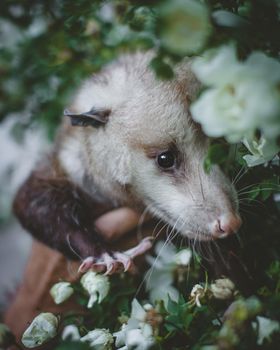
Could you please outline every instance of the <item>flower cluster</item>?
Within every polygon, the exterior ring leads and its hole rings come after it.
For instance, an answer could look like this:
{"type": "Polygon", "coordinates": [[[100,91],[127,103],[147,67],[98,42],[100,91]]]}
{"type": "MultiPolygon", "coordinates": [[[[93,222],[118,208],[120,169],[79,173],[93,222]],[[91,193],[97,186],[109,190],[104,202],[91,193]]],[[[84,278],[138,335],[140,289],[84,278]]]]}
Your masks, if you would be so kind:
{"type": "MultiPolygon", "coordinates": [[[[81,285],[85,291],[89,296],[87,307],[91,308],[96,302],[99,303],[106,297],[108,293],[110,288],[110,284],[107,276],[99,274],[93,271],[89,271],[83,275],[80,281],[81,285]]],[[[73,288],[69,282],[58,282],[51,288],[50,293],[53,299],[56,304],[60,304],[67,300],[74,292],[73,288]]]]}
{"type": "Polygon", "coordinates": [[[154,331],[152,325],[147,321],[149,320],[148,315],[153,309],[152,305],[147,304],[142,307],[138,301],[135,298],[132,302],[132,309],[130,317],[125,325],[123,323],[121,330],[115,333],[116,340],[115,344],[118,349],[125,350],[131,349],[140,350],[145,350],[150,348],[155,342],[153,335],[154,331]]]}
{"type": "Polygon", "coordinates": [[[112,334],[110,333],[108,329],[95,329],[88,332],[88,333],[81,337],[80,334],[78,327],[75,325],[68,325],[63,329],[62,336],[62,340],[65,340],[86,343],[90,346],[90,348],[97,350],[110,350],[112,349],[112,345],[114,341],[112,334]]]}
{"type": "MultiPolygon", "coordinates": [[[[65,322],[65,316],[61,317],[50,313],[39,314],[25,331],[22,337],[22,343],[27,348],[34,348],[51,341],[55,344],[59,342],[66,346],[74,346],[77,350],[84,349],[85,343],[88,348],[99,350],[110,350],[114,349],[125,350],[147,350],[156,347],[173,335],[176,342],[176,331],[180,330],[183,335],[186,331],[186,340],[192,328],[196,329],[197,318],[201,318],[204,323],[205,317],[210,317],[211,323],[217,327],[214,339],[218,347],[222,344],[228,349],[239,344],[242,339],[242,327],[249,326],[255,331],[255,344],[260,345],[271,340],[274,334],[280,332],[280,323],[274,320],[260,315],[262,306],[260,301],[255,296],[245,300],[236,289],[235,284],[228,278],[223,277],[208,283],[207,281],[194,284],[190,292],[185,291],[191,287],[187,284],[183,284],[185,290],[179,297],[179,289],[177,299],[173,299],[164,293],[152,304],[148,301],[139,301],[133,297],[130,313],[123,313],[117,319],[113,327],[108,325],[108,320],[97,325],[96,313],[99,307],[98,303],[104,300],[104,292],[108,293],[111,284],[108,277],[88,271],[81,279],[80,287],[94,299],[93,322],[90,326],[84,325],[71,314],[71,322],[65,322]],[[226,305],[226,312],[222,311],[217,305],[226,305]],[[211,311],[208,315],[208,306],[211,311]],[[169,333],[164,333],[165,328],[169,333]]],[[[169,280],[166,290],[175,285],[175,277],[182,268],[190,267],[191,254],[188,249],[178,250],[172,245],[160,242],[155,246],[159,258],[147,257],[156,272],[155,279],[157,274],[165,277],[169,280]]],[[[79,291],[78,286],[71,285],[66,282],[59,282],[52,287],[51,294],[57,304],[79,291]]],[[[102,312],[111,312],[105,300],[102,304],[102,312]]],[[[163,289],[161,285],[156,285],[153,289],[163,289]]],[[[110,295],[110,299],[115,296],[110,295]]],[[[5,327],[4,332],[8,332],[5,327]]]]}
{"type": "Polygon", "coordinates": [[[261,52],[254,52],[244,61],[240,61],[237,57],[235,45],[226,45],[216,49],[205,52],[203,56],[194,60],[193,70],[202,83],[209,87],[191,106],[191,111],[194,119],[201,124],[205,133],[212,137],[224,137],[230,142],[243,142],[252,155],[244,156],[249,166],[258,165],[273,158],[280,148],[276,141],[280,133],[280,93],[279,89],[280,79],[280,62],[261,52]],[[261,136],[256,137],[256,131],[260,132],[261,136]]]}

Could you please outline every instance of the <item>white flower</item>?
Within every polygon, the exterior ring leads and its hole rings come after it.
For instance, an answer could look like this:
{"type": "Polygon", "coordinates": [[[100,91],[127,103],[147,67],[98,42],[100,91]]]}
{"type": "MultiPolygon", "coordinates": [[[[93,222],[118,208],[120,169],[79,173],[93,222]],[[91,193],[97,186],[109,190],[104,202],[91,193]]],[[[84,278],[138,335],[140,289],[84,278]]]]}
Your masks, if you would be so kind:
{"type": "Polygon", "coordinates": [[[25,347],[29,348],[33,348],[41,345],[51,339],[55,337],[57,333],[58,323],[58,318],[51,313],[41,313],[34,319],[28,328],[27,328],[22,337],[22,342],[25,347]]]}
{"type": "Polygon", "coordinates": [[[126,337],[126,344],[129,350],[131,348],[141,350],[149,349],[154,343],[154,340],[152,336],[153,332],[152,331],[152,327],[149,325],[144,325],[146,326],[141,329],[133,329],[128,331],[126,337]]]}
{"type": "Polygon", "coordinates": [[[90,347],[91,347],[96,350],[108,350],[112,349],[112,345],[114,340],[112,334],[106,329],[95,329],[86,334],[85,336],[80,339],[82,342],[86,342],[89,343],[90,347]]]}
{"type": "Polygon", "coordinates": [[[88,271],[87,273],[83,275],[80,281],[83,287],[88,293],[90,297],[87,307],[90,308],[92,307],[94,303],[98,302],[99,303],[106,297],[109,291],[110,286],[109,282],[108,277],[104,275],[98,274],[92,271],[88,271]]]}
{"type": "Polygon", "coordinates": [[[171,299],[174,301],[178,301],[179,297],[179,293],[177,289],[171,285],[167,285],[163,286],[160,285],[160,287],[154,288],[149,291],[149,297],[152,302],[162,300],[165,306],[169,305],[168,304],[168,300],[171,299]]]}
{"type": "Polygon", "coordinates": [[[267,56],[260,52],[254,52],[248,57],[246,61],[242,62],[237,59],[236,50],[233,45],[224,46],[217,50],[212,50],[206,53],[204,57],[196,59],[193,65],[193,70],[199,79],[210,88],[203,92],[197,101],[192,104],[191,109],[194,120],[201,123],[203,129],[206,134],[213,137],[220,137],[224,136],[229,142],[237,142],[253,132],[257,129],[261,130],[262,134],[268,138],[276,138],[280,133],[280,92],[278,87],[280,82],[280,62],[267,56]]]}
{"type": "Polygon", "coordinates": [[[200,299],[204,297],[205,295],[205,290],[201,285],[197,284],[192,288],[191,294],[190,295],[193,300],[194,303],[199,307],[201,307],[201,304],[200,299]]]}
{"type": "Polygon", "coordinates": [[[262,345],[265,339],[269,339],[273,332],[278,331],[279,333],[280,329],[280,323],[276,321],[261,316],[257,316],[258,328],[258,338],[257,343],[258,345],[262,345]]]}
{"type": "Polygon", "coordinates": [[[224,278],[220,279],[215,280],[215,282],[210,285],[210,289],[212,292],[214,297],[218,299],[222,299],[223,300],[232,298],[233,294],[235,290],[235,286],[233,282],[229,279],[227,278],[224,278]]]}
{"type": "Polygon", "coordinates": [[[149,296],[151,301],[153,302],[157,300],[163,300],[166,305],[169,297],[177,302],[179,294],[176,288],[171,285],[174,281],[174,273],[179,266],[186,266],[189,264],[191,257],[191,251],[188,249],[184,249],[177,253],[174,245],[170,243],[168,244],[162,241],[160,241],[156,244],[155,249],[156,257],[147,256],[147,260],[150,264],[151,268],[147,271],[145,279],[146,284],[146,288],[149,292],[149,296]]]}
{"type": "Polygon", "coordinates": [[[148,323],[144,327],[140,328],[130,328],[129,325],[123,325],[120,331],[113,334],[116,338],[115,344],[117,349],[126,350],[130,349],[139,350],[145,350],[151,348],[154,344],[153,332],[152,328],[148,323]]]}
{"type": "Polygon", "coordinates": [[[159,18],[161,22],[161,38],[163,46],[172,52],[180,55],[184,55],[194,53],[200,50],[204,45],[211,31],[211,27],[208,8],[203,4],[197,1],[191,0],[175,0],[171,2],[166,2],[160,7],[159,18]]]}
{"type": "Polygon", "coordinates": [[[54,284],[50,291],[50,293],[53,299],[56,304],[60,304],[62,303],[70,297],[74,292],[74,291],[69,282],[61,282],[54,284]]]}
{"type": "Polygon", "coordinates": [[[223,87],[224,86],[231,83],[235,80],[236,76],[239,76],[242,71],[242,66],[239,62],[236,55],[235,48],[233,45],[226,45],[228,46],[223,46],[218,49],[211,49],[205,52],[202,57],[196,58],[193,63],[193,70],[197,77],[202,82],[207,86],[223,87]]]}
{"type": "Polygon", "coordinates": [[[177,265],[180,265],[185,266],[189,265],[192,255],[190,249],[184,249],[182,250],[181,250],[175,255],[174,259],[177,265]]]}
{"type": "Polygon", "coordinates": [[[244,159],[249,167],[251,167],[259,165],[267,162],[274,158],[275,154],[280,151],[280,147],[277,144],[276,140],[269,140],[269,141],[264,137],[262,135],[258,141],[256,138],[249,139],[251,138],[247,138],[243,140],[244,145],[246,146],[251,153],[251,156],[250,154],[243,156],[244,159]]]}
{"type": "Polygon", "coordinates": [[[62,339],[65,340],[77,341],[80,340],[80,336],[79,331],[77,327],[78,326],[72,325],[67,325],[63,330],[62,335],[62,339]]]}
{"type": "Polygon", "coordinates": [[[146,322],[147,311],[151,310],[151,305],[149,304],[142,307],[135,298],[132,303],[132,308],[131,315],[127,323],[122,326],[121,330],[113,334],[116,338],[115,344],[118,349],[121,347],[122,350],[134,349],[135,350],[145,350],[150,348],[154,343],[153,333],[153,329],[151,325],[146,322]]]}
{"type": "Polygon", "coordinates": [[[245,20],[241,17],[229,11],[223,10],[217,10],[212,13],[212,17],[216,23],[220,26],[229,27],[241,27],[243,24],[243,26],[247,24],[247,21],[245,20]]]}

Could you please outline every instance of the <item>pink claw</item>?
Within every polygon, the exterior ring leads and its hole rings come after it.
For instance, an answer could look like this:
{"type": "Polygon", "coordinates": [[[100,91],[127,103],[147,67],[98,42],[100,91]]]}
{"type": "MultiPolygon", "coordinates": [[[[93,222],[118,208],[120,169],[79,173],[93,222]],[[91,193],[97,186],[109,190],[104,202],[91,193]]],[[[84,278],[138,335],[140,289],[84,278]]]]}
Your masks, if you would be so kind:
{"type": "Polygon", "coordinates": [[[114,273],[117,269],[118,265],[118,261],[117,261],[111,256],[107,253],[102,254],[101,259],[101,261],[103,257],[105,265],[106,266],[106,270],[105,275],[109,275],[114,273]]]}
{"type": "Polygon", "coordinates": [[[79,272],[83,273],[87,271],[92,267],[94,260],[94,258],[92,257],[87,257],[80,266],[78,270],[78,272],[79,272]]]}
{"type": "Polygon", "coordinates": [[[132,272],[136,270],[136,267],[133,262],[134,258],[144,253],[152,247],[152,237],[147,237],[142,240],[137,246],[130,249],[124,252],[115,252],[111,255],[106,252],[102,254],[98,260],[94,259],[94,257],[89,257],[85,259],[79,268],[79,272],[83,273],[91,269],[97,272],[105,271],[105,275],[109,275],[115,273],[115,272],[130,271],[132,272]]]}
{"type": "Polygon", "coordinates": [[[128,255],[124,253],[116,252],[115,254],[114,252],[114,257],[122,264],[124,268],[124,272],[126,272],[132,269],[133,268],[135,268],[134,264],[132,260],[128,255]]]}

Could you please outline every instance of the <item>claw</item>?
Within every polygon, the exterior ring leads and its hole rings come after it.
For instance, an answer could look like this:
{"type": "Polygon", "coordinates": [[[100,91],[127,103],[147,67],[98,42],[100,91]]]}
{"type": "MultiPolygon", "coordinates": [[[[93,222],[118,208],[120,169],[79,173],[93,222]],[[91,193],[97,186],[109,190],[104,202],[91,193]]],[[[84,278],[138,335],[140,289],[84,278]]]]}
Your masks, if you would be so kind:
{"type": "Polygon", "coordinates": [[[87,257],[80,266],[78,270],[78,272],[79,272],[83,273],[87,271],[92,267],[94,262],[94,258],[92,257],[87,257]]]}
{"type": "Polygon", "coordinates": [[[131,257],[124,253],[116,252],[115,254],[114,252],[114,257],[123,265],[124,271],[125,272],[126,272],[130,270],[135,267],[133,262],[131,258],[131,257]]]}
{"type": "Polygon", "coordinates": [[[117,272],[135,271],[136,267],[133,262],[134,258],[144,253],[152,247],[152,237],[147,237],[142,240],[137,246],[130,249],[124,252],[115,252],[111,255],[106,252],[102,254],[98,260],[93,257],[86,258],[80,266],[78,271],[83,273],[91,269],[97,272],[105,272],[105,275],[110,275],[117,272]]]}
{"type": "Polygon", "coordinates": [[[103,253],[101,259],[103,258],[106,266],[106,270],[105,275],[109,275],[114,273],[116,270],[118,266],[118,261],[116,260],[111,256],[107,253],[103,253]]]}

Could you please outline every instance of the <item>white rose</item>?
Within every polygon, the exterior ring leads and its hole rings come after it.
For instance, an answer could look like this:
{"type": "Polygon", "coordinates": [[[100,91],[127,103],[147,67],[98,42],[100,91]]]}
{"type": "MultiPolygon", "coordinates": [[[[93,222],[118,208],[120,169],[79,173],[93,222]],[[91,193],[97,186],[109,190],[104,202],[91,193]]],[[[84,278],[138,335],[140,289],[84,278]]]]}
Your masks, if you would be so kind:
{"type": "Polygon", "coordinates": [[[90,347],[91,347],[96,350],[108,350],[112,349],[112,345],[114,341],[113,338],[112,334],[106,329],[95,329],[86,334],[85,336],[80,339],[82,342],[86,342],[89,343],[90,347]]]}
{"type": "Polygon", "coordinates": [[[62,335],[62,339],[65,340],[77,341],[80,340],[80,336],[79,331],[77,327],[78,326],[72,325],[67,325],[63,330],[62,335]]]}
{"type": "Polygon", "coordinates": [[[212,291],[213,295],[215,298],[224,300],[232,298],[233,294],[235,290],[235,286],[233,282],[229,279],[227,278],[223,278],[221,279],[217,279],[215,282],[210,285],[210,290],[212,291]]]}
{"type": "Polygon", "coordinates": [[[110,286],[109,282],[108,277],[104,275],[98,274],[92,271],[88,271],[87,273],[83,275],[80,281],[82,286],[86,290],[90,297],[87,307],[90,308],[92,307],[94,303],[98,302],[99,303],[106,297],[109,291],[110,286]]]}
{"type": "Polygon", "coordinates": [[[251,153],[251,156],[250,154],[243,156],[243,158],[246,162],[249,167],[251,167],[259,165],[267,162],[274,158],[275,155],[280,151],[280,147],[277,144],[276,140],[269,140],[269,141],[263,136],[262,135],[258,141],[256,138],[244,138],[243,143],[251,153]]]}
{"type": "Polygon", "coordinates": [[[233,82],[239,76],[242,71],[242,64],[238,61],[234,45],[230,44],[230,45],[220,47],[219,49],[211,49],[206,51],[202,56],[195,59],[192,66],[194,72],[198,79],[207,86],[213,86],[217,87],[224,86],[233,82]]]}
{"type": "Polygon", "coordinates": [[[22,338],[22,342],[25,347],[29,348],[33,348],[41,345],[51,339],[55,337],[57,333],[58,323],[58,318],[51,313],[42,313],[35,317],[30,325],[23,334],[22,338]]]}
{"type": "Polygon", "coordinates": [[[54,284],[50,291],[50,293],[53,299],[56,304],[60,304],[62,303],[70,297],[74,292],[74,291],[69,282],[61,282],[54,284]]]}
{"type": "Polygon", "coordinates": [[[253,130],[257,128],[257,121],[254,117],[254,113],[248,112],[248,91],[253,89],[255,87],[238,84],[239,85],[233,86],[227,85],[222,87],[209,89],[202,94],[199,99],[192,104],[191,110],[194,120],[201,124],[204,132],[211,137],[220,137],[224,136],[229,142],[237,142],[241,140],[248,131],[253,130]]]}
{"type": "Polygon", "coordinates": [[[191,250],[189,249],[182,249],[176,254],[174,258],[177,265],[185,266],[189,265],[192,255],[191,250]]]}
{"type": "Polygon", "coordinates": [[[175,0],[171,2],[166,2],[160,7],[159,18],[161,22],[161,40],[163,45],[172,52],[180,55],[184,55],[197,52],[202,49],[211,31],[211,26],[208,8],[205,5],[193,0],[175,0]]]}
{"type": "Polygon", "coordinates": [[[235,47],[231,45],[221,47],[217,50],[207,52],[204,57],[195,60],[192,68],[199,79],[210,88],[201,94],[197,101],[192,104],[191,109],[194,120],[200,123],[205,133],[210,136],[215,137],[220,137],[224,136],[229,142],[236,142],[240,141],[248,134],[260,129],[265,136],[271,138],[276,138],[280,133],[280,92],[278,87],[280,82],[280,63],[276,60],[271,58],[260,52],[255,52],[250,55],[245,62],[238,61],[235,47]]]}

